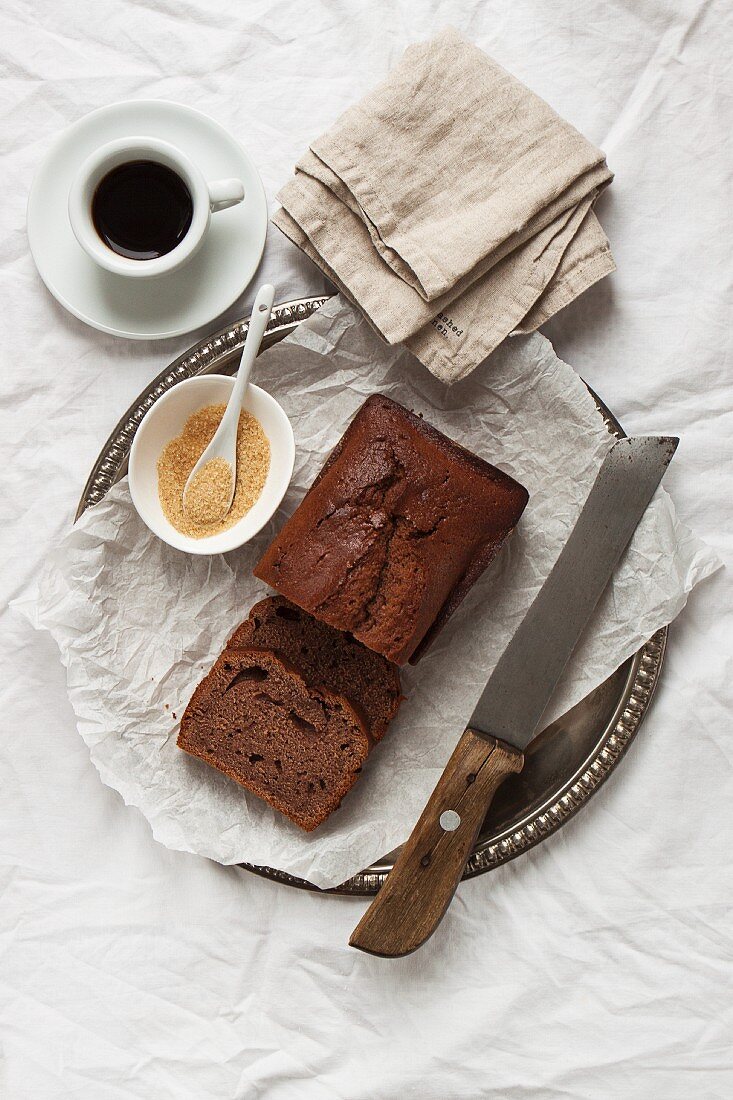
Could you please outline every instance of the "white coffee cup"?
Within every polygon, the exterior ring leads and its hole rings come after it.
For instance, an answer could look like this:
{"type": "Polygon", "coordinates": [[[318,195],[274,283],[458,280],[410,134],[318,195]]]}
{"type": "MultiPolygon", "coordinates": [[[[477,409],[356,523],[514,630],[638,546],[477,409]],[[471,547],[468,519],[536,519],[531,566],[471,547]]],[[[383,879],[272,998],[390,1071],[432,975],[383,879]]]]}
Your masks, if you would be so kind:
{"type": "Polygon", "coordinates": [[[79,169],[69,191],[68,212],[72,229],[80,245],[97,264],[113,273],[134,278],[144,278],[169,273],[179,268],[194,256],[202,244],[208,230],[212,214],[238,204],[244,200],[244,187],[241,179],[231,178],[207,182],[202,173],[186,155],[168,142],[148,137],[129,137],[110,142],[100,147],[85,160],[79,169]],[[183,239],[169,252],[153,259],[135,259],[120,255],[107,246],[96,231],[92,215],[92,203],[97,186],[108,173],[122,164],[145,160],[167,166],[182,179],[190,192],[193,209],[191,224],[183,239]]]}

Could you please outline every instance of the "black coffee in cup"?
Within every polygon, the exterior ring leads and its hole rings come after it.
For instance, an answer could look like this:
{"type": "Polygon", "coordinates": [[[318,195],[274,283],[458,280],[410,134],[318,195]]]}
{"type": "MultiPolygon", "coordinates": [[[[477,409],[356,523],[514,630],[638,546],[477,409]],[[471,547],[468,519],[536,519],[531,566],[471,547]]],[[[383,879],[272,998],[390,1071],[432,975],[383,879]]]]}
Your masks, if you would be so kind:
{"type": "Polygon", "coordinates": [[[121,256],[140,261],[156,259],[172,251],[184,238],[190,227],[193,215],[193,200],[187,185],[176,172],[164,165],[150,160],[138,160],[122,164],[110,170],[97,185],[92,201],[92,220],[97,233],[106,246],[121,256]]]}

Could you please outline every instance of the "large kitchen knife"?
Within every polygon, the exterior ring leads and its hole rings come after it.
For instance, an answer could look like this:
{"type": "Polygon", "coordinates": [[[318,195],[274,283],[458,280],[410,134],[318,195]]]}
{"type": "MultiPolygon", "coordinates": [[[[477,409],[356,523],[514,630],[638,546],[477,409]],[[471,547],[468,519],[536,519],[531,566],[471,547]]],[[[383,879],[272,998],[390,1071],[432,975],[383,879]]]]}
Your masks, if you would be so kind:
{"type": "Polygon", "coordinates": [[[489,679],[469,722],[418,822],[378,894],[353,933],[350,945],[383,957],[400,957],[420,947],[438,926],[454,894],[496,790],[508,775],[522,770],[524,750],[535,735],[537,725],[573,649],[677,448],[675,437],[631,437],[615,442],[604,460],[582,511],[557,561],[489,679]]]}

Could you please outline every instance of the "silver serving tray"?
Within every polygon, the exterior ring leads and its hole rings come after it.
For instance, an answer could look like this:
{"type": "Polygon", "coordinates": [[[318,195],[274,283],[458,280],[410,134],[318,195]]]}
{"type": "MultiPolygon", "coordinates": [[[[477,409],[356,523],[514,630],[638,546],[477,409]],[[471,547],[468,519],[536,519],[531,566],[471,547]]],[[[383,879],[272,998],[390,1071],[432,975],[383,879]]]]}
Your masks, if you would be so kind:
{"type": "MultiPolygon", "coordinates": [[[[597,689],[540,734],[530,746],[522,773],[507,780],[499,790],[465,871],[464,879],[488,872],[541,842],[574,816],[615,769],[629,747],[650,704],[662,667],[668,628],[663,628],[597,689]]],[[[168,390],[186,378],[208,373],[234,374],[250,319],[245,319],[228,326],[185,352],[152,381],[116,426],[94,464],[80,501],[76,518],[103,499],[111,487],[125,475],[132,439],[147,410],[168,390]]],[[[262,350],[274,345],[320,308],[327,297],[298,299],[275,307],[262,344],[262,350]]],[[[351,895],[375,895],[393,865],[395,851],[336,888],[318,892],[351,895]]],[[[250,871],[293,887],[312,890],[320,889],[309,882],[273,868],[243,864],[250,871]]],[[[624,436],[623,428],[594,393],[593,397],[611,435],[624,436]]]]}

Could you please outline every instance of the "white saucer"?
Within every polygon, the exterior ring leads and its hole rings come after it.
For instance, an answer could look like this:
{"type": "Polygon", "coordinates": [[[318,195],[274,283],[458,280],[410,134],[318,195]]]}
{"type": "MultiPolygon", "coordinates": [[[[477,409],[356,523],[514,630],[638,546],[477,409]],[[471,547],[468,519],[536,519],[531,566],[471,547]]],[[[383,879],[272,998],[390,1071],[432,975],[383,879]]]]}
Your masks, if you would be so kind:
{"type": "Polygon", "coordinates": [[[27,228],[31,251],[40,274],[48,289],[66,309],[88,324],[100,330],[132,339],[161,339],[179,335],[209,323],[235,301],[250,283],[262,256],[267,228],[267,203],[257,170],[236,140],[217,123],[196,109],[163,100],[130,100],[96,110],[76,122],[59,136],[37,171],[28,199],[27,228]],[[132,136],[155,136],[180,147],[201,169],[208,180],[236,176],[244,182],[245,200],[239,205],[213,215],[208,235],[197,255],[179,271],[153,279],[131,280],[99,268],[81,248],[71,230],[67,210],[68,189],[79,166],[93,150],[110,140],[132,136]]]}

